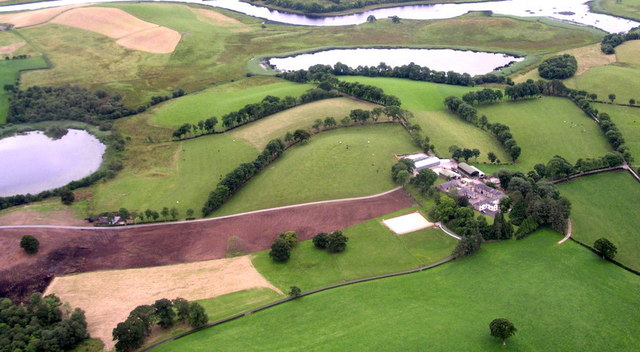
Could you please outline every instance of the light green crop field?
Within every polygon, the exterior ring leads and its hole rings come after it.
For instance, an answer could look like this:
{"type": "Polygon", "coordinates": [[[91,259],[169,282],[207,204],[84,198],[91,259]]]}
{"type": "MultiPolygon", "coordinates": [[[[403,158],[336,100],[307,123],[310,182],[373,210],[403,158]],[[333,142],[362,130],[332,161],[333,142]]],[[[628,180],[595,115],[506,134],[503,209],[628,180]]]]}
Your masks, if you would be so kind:
{"type": "Polygon", "coordinates": [[[450,157],[451,155],[448,150],[451,145],[456,145],[462,148],[478,148],[482,153],[478,161],[489,161],[486,157],[488,152],[493,152],[503,161],[507,161],[508,157],[499,143],[491,134],[465,122],[456,116],[448,112],[443,103],[445,98],[452,95],[460,97],[468,92],[480,88],[465,87],[431,83],[392,78],[375,78],[358,76],[356,77],[340,77],[342,80],[377,86],[383,89],[386,93],[399,97],[402,103],[402,107],[411,111],[415,117],[410,121],[421,126],[424,134],[430,138],[431,143],[435,145],[435,152],[441,157],[450,157]]]}
{"type": "Polygon", "coordinates": [[[567,197],[571,201],[572,207],[571,217],[573,226],[573,237],[586,244],[592,246],[595,240],[604,237],[613,242],[617,247],[618,253],[615,259],[626,265],[640,271],[640,239],[637,232],[640,227],[640,218],[637,213],[640,208],[640,184],[630,175],[626,172],[612,172],[580,178],[559,186],[562,195],[567,197]]]}
{"type": "Polygon", "coordinates": [[[506,318],[513,322],[519,331],[509,339],[507,350],[518,351],[633,351],[640,343],[640,339],[636,333],[640,327],[637,317],[640,285],[640,278],[602,259],[571,241],[557,246],[558,234],[542,230],[523,240],[485,244],[482,250],[471,257],[419,273],[348,286],[308,296],[186,337],[158,347],[156,351],[208,351],[214,342],[217,350],[340,351],[400,350],[405,351],[503,351],[500,341],[490,336],[488,324],[495,318],[506,318]]]}
{"type": "Polygon", "coordinates": [[[267,250],[254,255],[252,261],[257,270],[268,280],[284,292],[288,292],[290,287],[295,285],[305,291],[329,285],[361,278],[412,269],[434,263],[448,257],[458,241],[441,230],[434,227],[403,235],[396,235],[380,222],[383,220],[412,212],[417,208],[412,208],[359,224],[343,230],[343,234],[349,238],[346,251],[342,253],[332,254],[324,250],[316,249],[311,241],[300,242],[298,246],[291,251],[292,255],[288,263],[276,263],[269,256],[267,250]]]}
{"type": "Polygon", "coordinates": [[[154,54],[126,49],[116,44],[114,39],[91,32],[56,24],[46,24],[18,30],[26,39],[50,58],[55,68],[39,73],[30,73],[24,76],[25,86],[40,85],[78,84],[89,88],[120,92],[125,98],[125,102],[133,106],[145,103],[152,95],[165,95],[178,88],[190,91],[243,78],[248,72],[247,62],[254,57],[327,47],[384,46],[435,47],[452,47],[482,50],[518,52],[522,54],[556,51],[598,42],[603,34],[587,28],[558,23],[545,23],[514,18],[471,16],[453,19],[432,21],[404,21],[399,26],[387,20],[350,27],[348,36],[342,27],[312,27],[269,24],[261,29],[261,20],[219,9],[214,10],[240,22],[234,25],[205,21],[191,10],[198,5],[143,3],[111,3],[98,6],[120,8],[144,20],[174,29],[184,34],[175,51],[170,54],[154,54]]]}
{"type": "Polygon", "coordinates": [[[339,122],[343,117],[348,116],[351,110],[356,109],[371,110],[375,105],[362,102],[347,98],[335,98],[306,104],[272,115],[239,128],[232,130],[229,134],[235,138],[241,139],[251,144],[259,150],[263,149],[269,141],[275,138],[283,138],[287,132],[292,132],[298,129],[303,129],[310,130],[315,120],[319,119],[323,120],[327,117],[333,117],[339,122]]]}
{"type": "Polygon", "coordinates": [[[632,164],[636,165],[640,165],[640,108],[636,108],[613,105],[605,104],[596,104],[593,106],[601,112],[608,113],[613,121],[621,132],[625,140],[625,145],[628,146],[632,155],[635,159],[632,164]]]}
{"type": "MultiPolygon", "coordinates": [[[[48,67],[48,65],[41,55],[25,59],[7,60],[0,60],[0,86],[4,87],[4,85],[15,85],[17,79],[21,71],[28,70],[44,69],[48,67]]],[[[9,95],[3,88],[0,92],[0,125],[6,123],[7,115],[9,107],[9,95]]]]}
{"type": "Polygon", "coordinates": [[[371,195],[395,188],[389,169],[397,160],[393,155],[414,152],[418,149],[412,143],[409,136],[400,125],[373,125],[372,126],[352,127],[329,131],[313,136],[306,144],[297,145],[286,151],[282,157],[256,176],[243,187],[213,215],[225,215],[254,210],[315,201],[371,195]]]}
{"type": "Polygon", "coordinates": [[[589,1],[589,5],[594,12],[604,13],[631,19],[640,20],[640,0],[626,0],[622,1],[614,0],[595,0],[590,2],[589,1]]]}
{"type": "Polygon", "coordinates": [[[94,187],[94,195],[90,200],[90,209],[95,213],[107,211],[115,211],[122,207],[132,211],[143,211],[148,208],[159,211],[164,207],[176,207],[180,212],[180,216],[184,217],[187,209],[191,208],[198,214],[206,199],[210,190],[213,190],[221,178],[241,163],[252,161],[258,154],[256,149],[244,142],[225,135],[211,135],[182,142],[172,142],[152,145],[148,147],[145,157],[152,158],[145,163],[136,160],[136,154],[132,153],[125,162],[125,168],[115,179],[105,183],[101,183],[94,187]],[[178,144],[177,149],[173,144],[178,144]]]}
{"type": "Polygon", "coordinates": [[[551,97],[546,97],[539,99],[517,102],[509,102],[479,107],[479,114],[485,114],[492,123],[500,122],[509,126],[514,137],[518,144],[523,150],[517,162],[518,169],[525,171],[531,170],[535,164],[540,163],[546,164],[554,155],[560,155],[572,163],[576,162],[578,158],[600,157],[611,150],[602,133],[595,122],[590,119],[573,103],[567,99],[551,97]]]}
{"type": "Polygon", "coordinates": [[[298,84],[275,78],[265,77],[253,77],[234,82],[212,87],[200,92],[163,103],[153,110],[150,123],[162,126],[169,126],[176,127],[188,122],[193,124],[216,115],[221,126],[221,117],[229,112],[236,111],[248,104],[260,102],[265,96],[270,95],[282,98],[286,96],[298,97],[313,86],[309,84],[298,84]]]}
{"type": "MultiPolygon", "coordinates": [[[[628,41],[619,46],[615,48],[616,52],[616,57],[618,62],[630,64],[640,65],[640,40],[635,40],[631,41],[628,41]]],[[[640,11],[640,1],[638,1],[638,7],[640,11]]]]}

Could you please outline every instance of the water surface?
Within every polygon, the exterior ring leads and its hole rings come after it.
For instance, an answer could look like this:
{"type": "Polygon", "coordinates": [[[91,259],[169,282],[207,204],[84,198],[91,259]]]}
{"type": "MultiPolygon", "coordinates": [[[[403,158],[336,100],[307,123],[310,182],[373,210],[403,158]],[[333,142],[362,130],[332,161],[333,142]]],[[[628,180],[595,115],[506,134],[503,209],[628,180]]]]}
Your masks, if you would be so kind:
{"type": "Polygon", "coordinates": [[[505,66],[511,63],[524,60],[525,59],[503,54],[495,53],[466,51],[447,49],[411,49],[405,48],[391,49],[359,48],[357,49],[336,49],[304,54],[281,58],[270,58],[268,62],[277,69],[282,71],[305,69],[316,64],[333,65],[340,62],[353,68],[360,66],[376,66],[382,62],[392,67],[406,65],[412,62],[418,65],[427,67],[432,70],[439,71],[451,71],[473,75],[484,74],[490,72],[499,67],[505,66]]]}
{"type": "Polygon", "coordinates": [[[33,194],[63,186],[72,181],[80,179],[96,171],[100,166],[106,147],[97,139],[86,131],[71,129],[66,135],[57,140],[51,139],[39,131],[29,132],[25,134],[0,139],[0,196],[7,196],[29,193],[33,194]]]}

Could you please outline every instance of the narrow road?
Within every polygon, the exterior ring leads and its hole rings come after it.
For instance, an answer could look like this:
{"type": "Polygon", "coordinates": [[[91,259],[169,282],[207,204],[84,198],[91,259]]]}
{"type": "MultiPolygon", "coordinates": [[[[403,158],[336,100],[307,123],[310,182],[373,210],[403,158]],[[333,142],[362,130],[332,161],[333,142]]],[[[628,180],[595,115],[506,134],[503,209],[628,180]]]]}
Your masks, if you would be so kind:
{"type": "Polygon", "coordinates": [[[570,219],[568,219],[567,228],[567,233],[564,238],[557,242],[557,244],[562,244],[567,241],[571,237],[572,233],[572,223],[570,219]]]}

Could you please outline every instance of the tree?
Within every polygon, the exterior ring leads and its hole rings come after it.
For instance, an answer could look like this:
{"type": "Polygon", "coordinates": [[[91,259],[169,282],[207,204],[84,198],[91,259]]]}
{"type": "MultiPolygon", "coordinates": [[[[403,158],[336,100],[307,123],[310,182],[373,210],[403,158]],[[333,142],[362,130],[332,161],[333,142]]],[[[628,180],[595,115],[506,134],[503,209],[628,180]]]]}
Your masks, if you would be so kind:
{"type": "Polygon", "coordinates": [[[140,305],[133,309],[130,313],[128,319],[139,319],[143,324],[146,337],[151,333],[152,326],[155,324],[157,319],[155,313],[155,309],[150,305],[140,305]]]}
{"type": "Polygon", "coordinates": [[[491,163],[494,163],[496,161],[497,157],[495,153],[491,152],[490,151],[487,155],[488,158],[491,163]]]}
{"type": "Polygon", "coordinates": [[[476,148],[472,149],[472,152],[473,156],[477,162],[477,159],[480,155],[481,153],[479,149],[474,149],[476,148]]]}
{"type": "Polygon", "coordinates": [[[271,252],[270,250],[269,255],[275,262],[285,262],[289,260],[290,256],[291,249],[286,241],[278,237],[275,240],[271,247],[271,252]]]}
{"type": "Polygon", "coordinates": [[[431,187],[434,183],[438,177],[436,173],[429,169],[424,169],[419,171],[417,175],[412,179],[412,183],[419,187],[423,191],[425,191],[431,187]]]}
{"type": "Polygon", "coordinates": [[[116,328],[112,332],[113,340],[117,340],[115,347],[117,351],[126,351],[139,348],[143,344],[145,335],[145,327],[143,322],[137,318],[130,318],[125,321],[118,324],[116,328]]]}
{"type": "Polygon", "coordinates": [[[316,119],[313,124],[312,127],[314,129],[318,132],[323,124],[323,120],[321,119],[316,119]]]}
{"type": "Polygon", "coordinates": [[[60,190],[60,192],[61,202],[65,205],[70,205],[74,202],[75,198],[73,192],[69,190],[69,189],[65,187],[60,190]]]}
{"type": "Polygon", "coordinates": [[[392,23],[400,23],[400,19],[399,17],[394,15],[395,16],[391,16],[392,23]]]}
{"type": "Polygon", "coordinates": [[[539,67],[539,73],[541,77],[548,79],[556,79],[560,80],[568,78],[574,75],[577,71],[578,65],[577,61],[574,56],[567,54],[552,57],[543,61],[539,67]]]}
{"type": "Polygon", "coordinates": [[[332,127],[337,125],[335,118],[331,117],[326,117],[323,122],[324,127],[327,128],[332,127]]]}
{"type": "Polygon", "coordinates": [[[506,319],[502,318],[495,319],[489,324],[491,336],[497,337],[502,340],[502,345],[506,347],[506,339],[507,339],[515,334],[517,330],[513,323],[506,319]]]}
{"type": "Polygon", "coordinates": [[[179,297],[173,300],[173,306],[175,307],[177,314],[177,320],[180,321],[184,321],[188,319],[189,315],[189,303],[186,299],[179,297]]]}
{"type": "Polygon", "coordinates": [[[611,242],[605,238],[600,238],[594,242],[593,248],[605,259],[610,260],[614,258],[617,252],[617,247],[611,242]]]}
{"type": "Polygon", "coordinates": [[[630,99],[629,100],[629,105],[635,105],[636,101],[636,100],[632,98],[630,99]]]}
{"type": "Polygon", "coordinates": [[[325,249],[327,248],[328,240],[328,234],[326,233],[318,233],[313,237],[312,241],[315,247],[319,249],[325,249]]]}
{"type": "Polygon", "coordinates": [[[199,303],[195,302],[190,302],[188,305],[188,316],[187,321],[188,319],[189,325],[193,328],[198,328],[204,326],[209,320],[208,316],[205,310],[199,303]]]}
{"type": "Polygon", "coordinates": [[[303,142],[309,139],[310,137],[310,133],[302,129],[299,129],[295,131],[293,135],[293,139],[298,142],[303,142]]]}
{"type": "Polygon", "coordinates": [[[411,176],[411,174],[406,170],[399,170],[395,177],[396,184],[397,183],[401,185],[402,185],[406,184],[409,180],[411,176]]]}
{"type": "Polygon", "coordinates": [[[194,210],[190,208],[188,210],[187,208],[186,215],[187,219],[189,219],[193,218],[194,214],[194,210]]]}
{"type": "Polygon", "coordinates": [[[293,297],[295,298],[300,296],[302,292],[300,288],[296,286],[291,286],[290,289],[289,296],[293,297]]]}
{"type": "Polygon", "coordinates": [[[298,242],[297,236],[295,231],[289,231],[287,232],[279,233],[278,238],[283,240],[289,247],[291,249],[295,248],[297,246],[298,242]]]}
{"type": "Polygon", "coordinates": [[[173,309],[173,303],[168,299],[164,298],[159,300],[156,300],[153,306],[155,310],[155,313],[159,320],[158,324],[163,328],[169,328],[174,325],[174,321],[175,313],[173,309]]]}
{"type": "Polygon", "coordinates": [[[481,248],[482,238],[480,234],[474,234],[476,235],[462,237],[462,238],[457,244],[452,253],[452,258],[459,259],[468,256],[476,252],[481,248]]]}
{"type": "Polygon", "coordinates": [[[126,220],[125,221],[131,218],[131,213],[125,208],[120,208],[118,212],[122,220],[126,220]]]}
{"type": "Polygon", "coordinates": [[[343,235],[342,231],[335,231],[328,235],[327,240],[327,250],[332,253],[337,253],[342,252],[347,248],[348,237],[343,235]]]}
{"type": "Polygon", "coordinates": [[[26,235],[21,238],[20,245],[20,247],[28,254],[34,254],[38,252],[39,248],[39,243],[38,239],[31,235],[26,235]]]}
{"type": "Polygon", "coordinates": [[[608,97],[612,104],[614,103],[612,102],[614,102],[616,98],[616,94],[609,94],[608,97]]]}
{"type": "Polygon", "coordinates": [[[377,21],[376,17],[372,15],[369,15],[366,20],[368,23],[372,23],[377,21]]]}
{"type": "Polygon", "coordinates": [[[173,220],[176,220],[179,214],[179,212],[177,208],[173,207],[170,210],[170,215],[173,220]]]}
{"type": "Polygon", "coordinates": [[[170,213],[170,212],[168,208],[169,207],[163,207],[161,211],[161,213],[162,217],[166,220],[168,217],[170,213]]]}

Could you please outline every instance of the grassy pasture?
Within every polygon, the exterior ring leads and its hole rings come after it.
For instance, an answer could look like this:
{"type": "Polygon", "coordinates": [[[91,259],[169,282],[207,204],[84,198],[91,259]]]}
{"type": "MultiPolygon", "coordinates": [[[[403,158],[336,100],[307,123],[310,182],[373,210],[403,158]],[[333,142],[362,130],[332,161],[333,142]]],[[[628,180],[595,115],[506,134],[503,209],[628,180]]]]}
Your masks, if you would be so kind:
{"type": "MultiPolygon", "coordinates": [[[[44,69],[49,66],[42,56],[37,56],[25,59],[9,60],[0,60],[0,86],[9,85],[15,85],[21,71],[29,70],[44,69]]],[[[0,93],[0,125],[5,124],[9,107],[9,94],[3,89],[0,93]]]]}
{"type": "Polygon", "coordinates": [[[609,14],[630,19],[640,20],[640,0],[626,0],[622,1],[612,0],[595,0],[588,3],[593,12],[609,14]]]}
{"type": "Polygon", "coordinates": [[[212,25],[210,21],[201,21],[190,5],[178,4],[155,4],[111,3],[98,6],[120,8],[143,20],[168,27],[184,34],[173,54],[152,54],[121,48],[114,40],[98,34],[65,26],[50,24],[18,30],[26,39],[50,58],[55,65],[53,69],[38,73],[28,73],[24,78],[25,85],[55,85],[69,83],[121,92],[128,104],[137,105],[147,101],[152,95],[167,94],[178,87],[190,91],[241,78],[247,73],[247,63],[252,57],[324,47],[352,46],[457,47],[471,49],[528,53],[555,51],[597,42],[601,35],[591,30],[564,24],[550,24],[516,18],[469,16],[449,20],[417,21],[406,20],[398,25],[386,20],[350,27],[347,34],[344,27],[321,28],[270,24],[262,30],[261,20],[222,10],[215,11],[240,21],[241,25],[212,25]]]}
{"type": "Polygon", "coordinates": [[[265,77],[252,77],[234,82],[212,87],[197,93],[185,96],[162,104],[153,110],[149,122],[155,125],[177,127],[184,123],[195,123],[215,115],[221,123],[221,117],[230,112],[238,110],[247,104],[260,102],[267,95],[280,97],[291,96],[297,97],[314,86],[307,84],[298,84],[275,78],[265,77]]]}
{"type": "Polygon", "coordinates": [[[282,157],[260,173],[249,182],[214,214],[216,216],[287,205],[340,198],[364,196],[375,194],[391,189],[395,186],[390,176],[390,168],[396,161],[393,154],[409,153],[417,150],[402,127],[397,125],[375,125],[369,126],[345,128],[326,132],[313,136],[305,145],[297,145],[286,151],[282,157]]]}
{"type": "Polygon", "coordinates": [[[578,158],[599,157],[611,150],[596,123],[584,115],[584,113],[568,99],[549,97],[539,99],[517,102],[509,102],[479,107],[479,113],[487,116],[492,123],[499,122],[510,126],[511,132],[518,144],[522,149],[522,153],[517,162],[518,169],[525,171],[531,170],[536,163],[545,163],[555,155],[561,155],[573,164],[578,158]]]}
{"type": "Polygon", "coordinates": [[[640,326],[637,317],[639,278],[601,259],[573,242],[556,245],[559,235],[543,230],[524,240],[486,244],[478,254],[425,272],[349,286],[309,296],[214,328],[208,329],[159,347],[157,351],[207,351],[215,340],[217,350],[321,350],[492,351],[502,350],[500,342],[489,335],[488,323],[495,318],[504,317],[514,322],[519,332],[508,341],[508,349],[516,351],[598,351],[603,350],[632,351],[640,343],[636,332],[640,326]]]}
{"type": "Polygon", "coordinates": [[[235,138],[241,139],[251,144],[258,150],[262,150],[271,139],[278,138],[283,138],[286,133],[298,129],[305,129],[310,130],[315,120],[320,119],[324,120],[327,117],[333,117],[339,122],[341,118],[348,116],[350,111],[356,109],[371,110],[374,105],[361,102],[346,98],[335,98],[302,105],[270,116],[236,129],[232,130],[229,134],[235,138]]]}
{"type": "Polygon", "coordinates": [[[214,189],[221,178],[242,162],[249,162],[257,156],[258,151],[246,143],[226,135],[211,135],[182,142],[171,142],[144,146],[142,151],[131,151],[125,162],[125,168],[116,179],[95,186],[93,196],[90,200],[90,210],[94,212],[113,211],[123,207],[132,210],[142,211],[148,208],[158,211],[165,207],[176,207],[183,218],[187,209],[192,208],[198,214],[206,199],[210,190],[214,189]]]}
{"type": "Polygon", "coordinates": [[[626,172],[613,172],[580,178],[560,186],[561,194],[569,198],[572,204],[573,237],[586,244],[592,246],[594,241],[602,237],[606,237],[616,245],[618,249],[617,260],[635,269],[640,271],[640,239],[637,234],[640,227],[640,219],[637,215],[637,211],[640,207],[640,185],[626,172]]]}
{"type": "Polygon", "coordinates": [[[296,285],[304,291],[354,279],[410,269],[436,262],[449,256],[457,241],[439,229],[434,227],[403,235],[397,236],[381,223],[381,220],[415,211],[415,207],[366,222],[343,230],[344,235],[349,237],[347,250],[339,254],[333,254],[315,248],[312,241],[301,242],[292,252],[291,259],[286,263],[275,263],[268,255],[268,250],[254,254],[252,261],[257,270],[270,282],[284,292],[288,292],[290,286],[296,285]]]}
{"type": "Polygon", "coordinates": [[[435,146],[437,154],[442,157],[451,157],[448,149],[452,144],[464,148],[477,148],[482,152],[479,161],[487,161],[486,157],[487,153],[493,151],[502,160],[507,161],[508,157],[504,152],[502,147],[492,135],[464,121],[447,111],[443,103],[444,99],[449,96],[461,96],[468,92],[480,88],[465,87],[414,81],[403,79],[359,77],[340,77],[340,79],[351,82],[357,82],[377,86],[384,89],[385,93],[398,96],[402,102],[402,107],[411,111],[414,115],[412,122],[419,124],[424,132],[435,146]]]}
{"type": "Polygon", "coordinates": [[[607,113],[611,116],[612,120],[620,130],[626,140],[625,145],[628,146],[635,159],[633,163],[635,166],[640,164],[640,108],[635,108],[605,104],[595,104],[595,107],[601,112],[607,113]]]}

